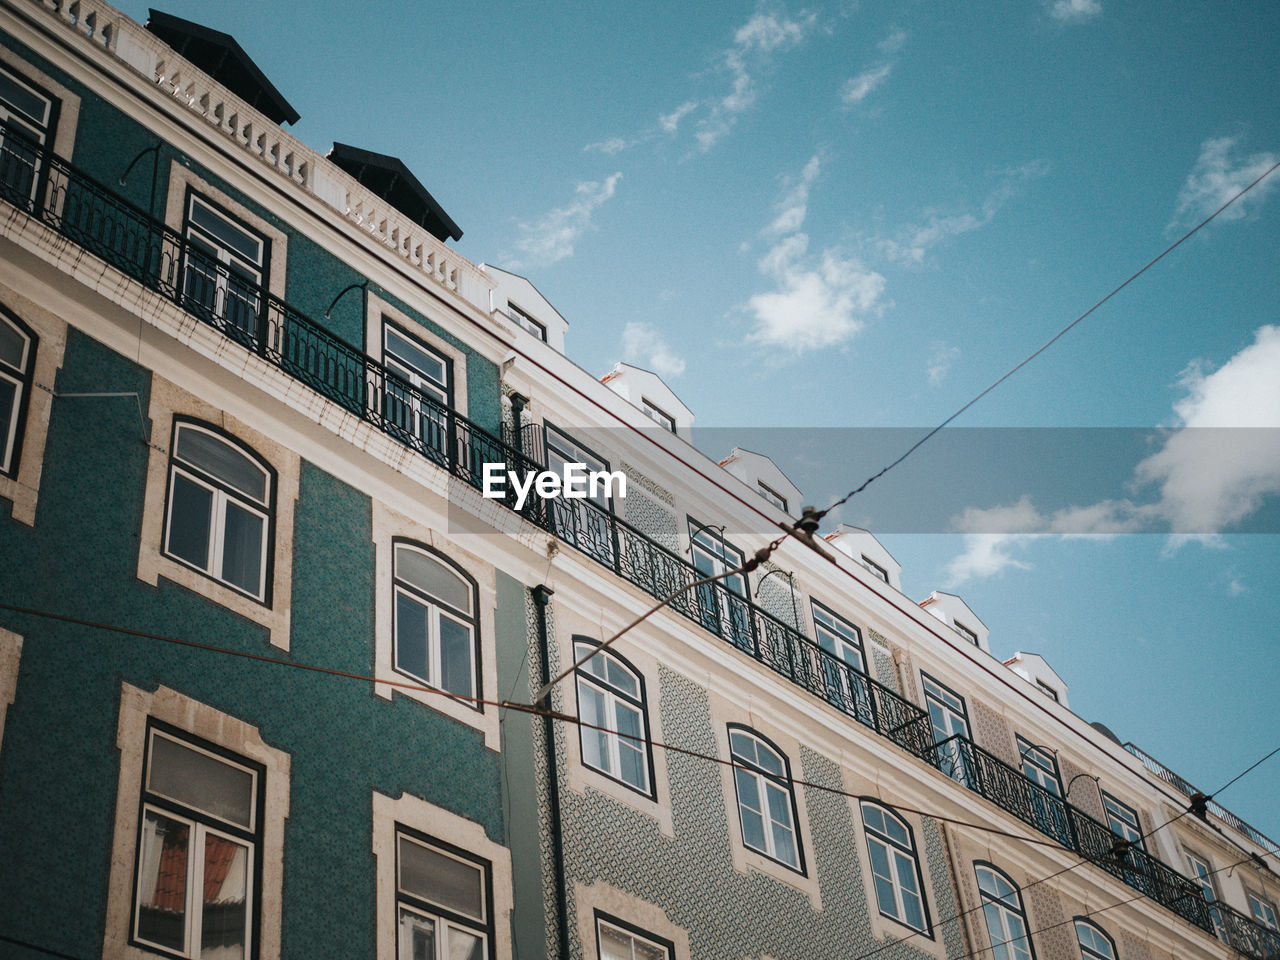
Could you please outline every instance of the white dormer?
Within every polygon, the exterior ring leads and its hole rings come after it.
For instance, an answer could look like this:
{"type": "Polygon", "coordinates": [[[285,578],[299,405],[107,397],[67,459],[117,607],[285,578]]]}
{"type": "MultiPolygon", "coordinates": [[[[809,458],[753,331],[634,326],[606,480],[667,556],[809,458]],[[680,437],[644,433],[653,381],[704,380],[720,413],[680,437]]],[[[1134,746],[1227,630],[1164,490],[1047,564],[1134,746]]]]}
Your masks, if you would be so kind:
{"type": "Polygon", "coordinates": [[[600,380],[611,390],[639,409],[658,426],[690,442],[693,414],[657,374],[624,362],[620,362],[600,380]]]}
{"type": "Polygon", "coordinates": [[[562,355],[568,323],[528,279],[488,264],[481,264],[479,268],[496,282],[490,297],[490,311],[500,322],[521,330],[548,344],[562,355]]]}
{"type": "Polygon", "coordinates": [[[1017,652],[1003,664],[1034,686],[1043,694],[1067,707],[1067,685],[1042,656],[1032,653],[1017,652]]]}
{"type": "Polygon", "coordinates": [[[744,483],[764,499],[791,516],[798,517],[801,509],[802,493],[785,475],[772,459],[765,455],[735,446],[728,457],[720,461],[720,466],[744,483]]]}
{"type": "Polygon", "coordinates": [[[965,641],[989,653],[988,636],[988,629],[959,596],[935,590],[928,598],[920,602],[920,606],[952,629],[965,641]]]}
{"type": "Polygon", "coordinates": [[[868,571],[874,576],[901,592],[900,578],[901,566],[873,534],[864,529],[841,523],[833,533],[826,535],[825,540],[840,552],[868,571]]]}

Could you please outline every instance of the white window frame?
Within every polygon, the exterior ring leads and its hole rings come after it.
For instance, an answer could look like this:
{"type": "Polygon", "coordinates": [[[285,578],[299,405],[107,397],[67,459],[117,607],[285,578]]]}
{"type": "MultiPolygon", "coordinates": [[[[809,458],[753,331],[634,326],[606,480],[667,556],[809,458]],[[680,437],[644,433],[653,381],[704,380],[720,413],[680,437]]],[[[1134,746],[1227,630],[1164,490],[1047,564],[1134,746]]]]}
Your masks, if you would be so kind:
{"type": "Polygon", "coordinates": [[[1025,777],[1057,798],[1061,798],[1063,792],[1061,778],[1056,758],[1045,749],[1037,745],[1032,744],[1021,736],[1016,736],[1016,742],[1020,757],[1022,772],[1025,777]]]}
{"type": "Polygon", "coordinates": [[[1277,913],[1275,904],[1263,895],[1246,888],[1245,892],[1251,915],[1255,922],[1269,930],[1280,932],[1280,923],[1277,919],[1277,913]]]}
{"type": "Polygon", "coordinates": [[[757,491],[762,497],[785,513],[789,513],[788,503],[787,499],[762,480],[757,479],[757,491]]]}
{"type": "Polygon", "coordinates": [[[184,257],[182,287],[184,300],[195,295],[190,292],[190,282],[193,272],[212,281],[214,288],[214,302],[211,307],[197,301],[202,309],[210,310],[213,318],[240,331],[256,341],[262,334],[265,304],[262,294],[268,287],[268,274],[271,263],[270,241],[265,235],[255,230],[194,188],[189,188],[183,210],[183,235],[189,249],[195,249],[199,256],[194,262],[189,254],[184,257]],[[233,248],[196,221],[197,208],[202,216],[210,216],[257,246],[257,255],[253,258],[233,248]],[[252,328],[247,328],[232,315],[233,275],[242,280],[247,279],[252,295],[252,304],[247,302],[252,328]],[[200,266],[209,258],[213,261],[215,274],[211,279],[200,266]]]}
{"type": "Polygon", "coordinates": [[[1146,850],[1145,841],[1138,812],[1135,808],[1129,806],[1105,791],[1100,791],[1104,814],[1111,832],[1117,837],[1128,842],[1141,850],[1146,850]]]}
{"type": "MultiPolygon", "coordinates": [[[[921,678],[926,710],[930,718],[931,728],[937,744],[957,736],[967,741],[972,742],[966,702],[963,697],[922,671],[921,678]]],[[[960,747],[951,759],[951,769],[945,772],[958,782],[968,785],[973,772],[969,768],[966,755],[960,747]]]]}
{"type": "Polygon", "coordinates": [[[912,831],[909,825],[889,808],[872,799],[861,799],[860,810],[864,833],[868,849],[869,865],[878,908],[881,915],[931,938],[933,934],[922,873],[912,831]],[[895,823],[906,836],[906,842],[872,825],[867,816],[869,811],[879,814],[885,821],[895,823]],[[909,919],[906,903],[908,893],[917,900],[921,916],[920,924],[909,919]],[[883,880],[889,885],[891,902],[887,904],[877,880],[883,880]],[[880,850],[886,872],[878,872],[875,850],[880,850]],[[915,886],[911,891],[908,881],[915,886]]]}
{"type": "Polygon", "coordinates": [[[953,627],[967,642],[975,646],[980,646],[979,638],[976,632],[964,624],[957,621],[953,621],[953,627]]]}
{"type": "Polygon", "coordinates": [[[677,432],[675,418],[646,398],[642,396],[641,401],[641,408],[646,417],[655,422],[665,430],[673,434],[677,432]]]}
{"type": "MultiPolygon", "coordinates": [[[[32,82],[22,73],[0,63],[0,72],[44,105],[39,118],[10,102],[0,99],[0,120],[20,128],[20,132],[41,147],[49,147],[52,135],[57,129],[60,104],[59,98],[32,82]]],[[[30,169],[31,182],[26,193],[26,200],[34,200],[43,174],[41,162],[33,157],[30,169]]],[[[0,126],[0,162],[14,154],[4,146],[4,128],[0,126]]]]}
{"type": "Polygon", "coordinates": [[[494,939],[492,900],[492,866],[488,861],[470,854],[450,844],[397,823],[395,833],[396,855],[396,928],[397,954],[400,960],[413,960],[412,946],[405,942],[406,914],[431,924],[436,949],[431,960],[451,960],[450,941],[455,931],[480,941],[483,957],[491,956],[490,945],[494,939]],[[401,872],[401,852],[403,843],[410,843],[477,870],[481,887],[481,917],[475,917],[462,913],[432,899],[422,891],[405,889],[401,872]]]}
{"type": "Polygon", "coordinates": [[[0,423],[0,475],[11,478],[17,477],[21,461],[22,443],[25,431],[39,340],[38,335],[12,311],[0,306],[0,324],[12,331],[21,342],[20,353],[16,367],[0,357],[0,383],[11,384],[13,391],[12,408],[7,422],[0,423]]]}
{"type": "Polygon", "coordinates": [[[275,514],[276,472],[266,461],[248,446],[208,425],[186,418],[175,418],[171,438],[162,552],[169,558],[194,570],[239,593],[267,606],[271,605],[270,587],[272,582],[271,564],[275,514]],[[178,450],[180,434],[187,431],[203,434],[231,450],[257,468],[263,475],[264,499],[257,500],[247,493],[234,487],[231,483],[180,457],[178,450]],[[179,476],[210,493],[209,531],[204,565],[171,551],[175,493],[179,476]],[[225,578],[221,573],[226,542],[227,512],[231,505],[259,519],[262,523],[257,590],[250,590],[225,578]]]}
{"type": "Polygon", "coordinates": [[[527,312],[514,303],[508,300],[508,309],[507,316],[513,323],[543,342],[547,342],[547,333],[546,326],[534,318],[527,312]]]}
{"type": "Polygon", "coordinates": [[[760,734],[742,725],[731,724],[728,729],[740,833],[744,846],[802,875],[806,873],[794,788],[788,758],[760,734]],[[748,812],[760,820],[764,847],[753,845],[747,838],[746,819],[748,812]],[[790,835],[795,859],[787,859],[784,851],[779,850],[779,833],[790,835]],[[768,770],[758,759],[762,750],[776,762],[779,771],[768,770]],[[778,812],[772,799],[782,797],[785,820],[777,820],[778,812]],[[735,737],[742,738],[753,746],[754,756],[748,756],[743,745],[735,742],[735,737]]]}
{"type": "Polygon", "coordinates": [[[480,632],[478,610],[478,584],[464,568],[445,555],[423,544],[397,537],[392,544],[392,567],[393,665],[397,672],[461,699],[478,712],[483,706],[475,701],[483,695],[483,682],[479,668],[480,648],[480,632]],[[426,588],[411,582],[399,573],[399,557],[402,550],[416,552],[459,578],[468,589],[471,610],[463,610],[428,592],[426,588]],[[422,677],[401,665],[399,603],[402,598],[426,610],[428,631],[427,640],[427,676],[422,677]],[[442,682],[441,622],[446,619],[470,631],[468,674],[469,685],[466,690],[447,689],[442,682]]]}
{"type": "Polygon", "coordinates": [[[613,956],[606,957],[601,941],[601,931],[607,928],[616,938],[629,940],[628,955],[616,958],[619,960],[675,960],[675,947],[670,941],[664,940],[647,931],[596,910],[595,915],[596,949],[599,960],[615,960],[613,956]],[[643,952],[637,952],[637,945],[648,949],[643,952]]]}
{"type": "MultiPolygon", "coordinates": [[[[870,558],[866,555],[862,554],[861,559],[864,566],[878,579],[887,584],[890,582],[887,569],[870,558]]],[[[976,644],[976,637],[973,642],[976,644]]]]}
{"type": "Polygon", "coordinates": [[[579,740],[584,765],[651,799],[656,799],[653,783],[653,768],[644,680],[643,676],[623,658],[611,650],[599,650],[596,642],[583,637],[574,637],[574,663],[597,649],[593,657],[575,670],[578,710],[578,717],[586,719],[583,707],[584,691],[592,691],[601,698],[602,714],[596,722],[602,731],[579,726],[579,740]],[[623,776],[621,758],[623,749],[632,749],[639,755],[642,780],[637,784],[623,776]],[[620,735],[618,715],[621,710],[635,715],[642,742],[620,735]],[[605,746],[601,766],[587,761],[587,737],[601,735],[605,746]],[[634,682],[636,693],[632,694],[607,678],[611,667],[623,672],[634,682]],[[603,677],[592,668],[596,664],[607,675],[603,677]]]}
{"type": "Polygon", "coordinates": [[[1116,954],[1114,940],[1098,925],[1089,920],[1082,917],[1075,917],[1074,922],[1074,929],[1076,934],[1077,942],[1083,960],[1116,960],[1116,954]],[[1091,942],[1086,944],[1084,931],[1088,931],[1091,942]]]}
{"type": "Polygon", "coordinates": [[[1005,874],[990,864],[978,863],[975,868],[989,948],[999,960],[1035,960],[1034,943],[1031,936],[1029,921],[1019,887],[1005,874]],[[984,875],[990,879],[991,890],[984,887],[984,875]],[[997,884],[1008,886],[1010,891],[1002,894],[997,884]]]}
{"type": "Polygon", "coordinates": [[[441,454],[447,454],[451,443],[451,418],[448,414],[454,410],[454,389],[455,375],[452,357],[407,330],[385,314],[381,321],[382,355],[384,366],[407,382],[414,390],[428,398],[425,402],[417,393],[401,398],[388,383],[385,389],[383,416],[405,429],[414,440],[441,454]],[[396,341],[402,341],[406,347],[421,352],[440,364],[442,373],[438,376],[414,363],[403,348],[396,352],[396,341]],[[404,405],[409,416],[407,423],[400,423],[392,407],[392,403],[404,405]],[[431,401],[435,402],[441,409],[432,406],[431,401]]]}
{"type": "Polygon", "coordinates": [[[724,576],[728,571],[740,568],[744,564],[745,553],[729,542],[717,528],[708,526],[688,517],[691,559],[695,568],[705,576],[712,576],[720,578],[697,588],[697,595],[705,617],[708,613],[716,617],[715,623],[702,624],[740,649],[754,650],[755,638],[754,616],[748,596],[748,582],[746,576],[740,573],[724,576]]]}
{"type": "MultiPolygon", "coordinates": [[[[147,732],[147,745],[143,768],[138,833],[138,862],[135,870],[134,907],[130,932],[131,941],[143,947],[195,960],[200,959],[203,924],[203,890],[206,843],[208,839],[219,839],[245,849],[244,880],[246,895],[244,910],[245,929],[244,960],[253,956],[257,928],[257,854],[261,846],[260,782],[263,771],[261,766],[211,750],[206,746],[163,727],[150,725],[147,732]],[[250,811],[247,825],[241,826],[206,810],[201,810],[166,796],[148,787],[157,739],[165,739],[249,775],[250,811]],[[152,815],[182,824],[188,829],[186,863],[183,945],[179,951],[157,941],[147,941],[140,932],[144,894],[143,859],[149,846],[145,837],[148,819],[152,815]]],[[[156,868],[163,854],[156,856],[156,868]]]]}
{"type": "MultiPolygon", "coordinates": [[[[252,890],[251,949],[245,956],[263,960],[279,960],[281,939],[284,824],[289,814],[290,756],[266,744],[256,727],[166,687],[148,691],[122,683],[116,742],[120,764],[102,956],[113,960],[154,960],[159,949],[143,946],[133,940],[140,832],[147,804],[145,763],[150,730],[159,726],[187,745],[195,744],[260,771],[255,784],[256,850],[253,872],[257,878],[252,890]]],[[[220,825],[213,828],[234,835],[236,828],[220,825]]],[[[165,949],[165,955],[178,956],[165,949]]]]}
{"type": "Polygon", "coordinates": [[[1207,903],[1217,936],[1222,939],[1224,935],[1223,924],[1220,912],[1216,905],[1221,899],[1216,880],[1216,873],[1209,859],[1194,851],[1184,848],[1184,856],[1189,878],[1199,888],[1207,903]]]}

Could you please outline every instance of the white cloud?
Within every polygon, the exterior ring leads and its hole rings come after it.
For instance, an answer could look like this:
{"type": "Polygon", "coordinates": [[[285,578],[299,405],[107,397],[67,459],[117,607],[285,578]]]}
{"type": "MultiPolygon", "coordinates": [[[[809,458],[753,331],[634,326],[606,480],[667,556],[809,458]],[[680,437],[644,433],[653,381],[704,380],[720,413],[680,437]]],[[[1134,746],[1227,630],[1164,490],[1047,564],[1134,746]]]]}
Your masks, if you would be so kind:
{"type": "Polygon", "coordinates": [[[585,152],[600,152],[609,155],[614,155],[624,150],[633,145],[633,142],[615,136],[599,142],[587,145],[584,149],[585,152]]]}
{"type": "Polygon", "coordinates": [[[758,12],[735,32],[733,45],[721,54],[721,61],[731,76],[730,91],[719,98],[704,102],[708,113],[695,125],[695,137],[702,152],[706,152],[733,128],[738,116],[754,105],[757,95],[755,75],[767,66],[776,52],[798,46],[815,23],[816,14],[802,14],[797,18],[771,13],[758,12]]]}
{"type": "Polygon", "coordinates": [[[1206,374],[1198,363],[1187,368],[1182,379],[1187,395],[1173,405],[1179,425],[1163,434],[1161,449],[1136,465],[1134,475],[1136,486],[1156,486],[1156,498],[1144,503],[1114,499],[1044,514],[1025,496],[1015,503],[988,509],[968,508],[951,522],[954,530],[966,534],[964,552],[947,568],[952,584],[999,574],[1011,567],[1025,567],[1013,551],[1038,536],[1109,538],[1119,534],[1169,529],[1163,553],[1168,557],[1193,541],[1208,549],[1226,549],[1221,532],[1250,517],[1270,498],[1280,496],[1280,327],[1264,326],[1257,331],[1253,342],[1216,371],[1206,374]]]}
{"type": "Polygon", "coordinates": [[[944,341],[936,340],[931,345],[930,355],[927,368],[928,379],[932,386],[939,386],[948,374],[952,365],[960,356],[961,352],[958,347],[948,346],[944,341]]]}
{"type": "Polygon", "coordinates": [[[867,70],[846,82],[841,94],[842,101],[847,105],[852,105],[860,102],[884,82],[890,74],[892,68],[891,64],[886,63],[872,69],[867,70]]]}
{"type": "MultiPolygon", "coordinates": [[[[1257,153],[1247,158],[1233,161],[1231,155],[1237,143],[1235,137],[1211,138],[1203,142],[1197,161],[1179,193],[1176,212],[1167,229],[1177,231],[1192,226],[1212,213],[1274,165],[1280,157],[1271,152],[1257,153]]],[[[1260,205],[1274,186],[1276,179],[1270,178],[1260,183],[1219,215],[1219,220],[1236,220],[1244,218],[1249,211],[1260,205]]]]}
{"type": "Polygon", "coordinates": [[[594,225],[592,221],[595,211],[612,197],[623,174],[616,172],[601,182],[581,182],[575,185],[574,198],[565,206],[554,209],[532,223],[518,222],[517,257],[509,262],[513,268],[550,265],[573,255],[575,241],[594,225]]]}
{"type": "Polygon", "coordinates": [[[1064,23],[1078,23],[1087,21],[1099,16],[1102,12],[1101,0],[1055,0],[1050,9],[1050,13],[1053,18],[1064,23]]]}
{"type": "Polygon", "coordinates": [[[669,135],[675,135],[682,119],[698,107],[698,101],[686,101],[670,113],[659,116],[659,125],[662,131],[669,135]]]}
{"type": "Polygon", "coordinates": [[[1232,598],[1237,597],[1247,592],[1247,586],[1238,578],[1232,578],[1228,586],[1228,593],[1232,598]]]}
{"type": "Polygon", "coordinates": [[[864,267],[860,261],[829,248],[812,258],[808,257],[809,237],[801,229],[807,213],[810,191],[821,170],[822,162],[817,154],[807,162],[799,178],[788,185],[775,205],[776,215],[762,233],[773,241],[756,266],[775,285],[773,290],[750,297],[744,308],[755,322],[747,341],[763,346],[780,347],[795,354],[844,343],[862,328],[865,315],[877,308],[886,283],[883,276],[864,267]]]}
{"type": "Polygon", "coordinates": [[[1198,364],[1187,368],[1182,382],[1188,394],[1174,408],[1183,429],[1170,433],[1160,451],[1139,463],[1135,474],[1140,482],[1160,484],[1160,500],[1154,510],[1176,532],[1190,533],[1217,532],[1236,523],[1258,510],[1265,498],[1280,494],[1280,327],[1260,327],[1253,342],[1212,374],[1205,374],[1198,364]]]}
{"type": "Polygon", "coordinates": [[[985,198],[978,212],[965,212],[946,215],[928,210],[924,223],[909,226],[901,230],[896,238],[879,239],[876,244],[890,260],[906,263],[921,263],[932,248],[951,238],[980,229],[990,223],[1009,200],[1028,182],[1048,174],[1048,164],[1037,159],[1018,168],[1003,171],[997,184],[985,198]]]}
{"type": "Polygon", "coordinates": [[[628,362],[650,370],[665,379],[669,379],[680,376],[686,368],[685,360],[671,349],[654,325],[642,322],[629,322],[624,329],[622,338],[624,359],[628,362]]]}
{"type": "Polygon", "coordinates": [[[886,38],[878,43],[877,46],[881,53],[887,56],[892,56],[901,51],[905,44],[907,37],[906,32],[899,28],[894,28],[886,38]]]}

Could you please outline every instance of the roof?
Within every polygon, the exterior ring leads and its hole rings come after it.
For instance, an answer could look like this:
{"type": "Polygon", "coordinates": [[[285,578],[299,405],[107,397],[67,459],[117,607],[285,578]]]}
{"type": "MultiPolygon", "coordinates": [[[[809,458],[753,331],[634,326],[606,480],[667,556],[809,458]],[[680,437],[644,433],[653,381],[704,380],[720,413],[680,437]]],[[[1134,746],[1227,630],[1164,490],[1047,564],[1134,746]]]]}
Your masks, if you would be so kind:
{"type": "Polygon", "coordinates": [[[150,8],[146,29],[161,39],[181,55],[276,123],[295,123],[301,118],[234,38],[228,34],[150,8]]]}
{"type": "Polygon", "coordinates": [[[463,234],[461,229],[399,158],[386,155],[335,142],[327,158],[353,176],[364,186],[379,196],[442,242],[448,239],[459,240],[463,234]]]}

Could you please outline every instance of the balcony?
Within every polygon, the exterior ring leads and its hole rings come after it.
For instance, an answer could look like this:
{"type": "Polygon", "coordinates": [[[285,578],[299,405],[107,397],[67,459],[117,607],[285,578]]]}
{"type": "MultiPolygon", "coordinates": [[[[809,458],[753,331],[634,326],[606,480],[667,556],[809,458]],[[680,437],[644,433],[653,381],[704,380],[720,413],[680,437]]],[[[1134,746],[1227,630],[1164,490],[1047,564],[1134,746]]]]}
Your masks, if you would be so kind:
{"type": "MultiPolygon", "coordinates": [[[[476,489],[483,488],[483,464],[498,463],[519,476],[545,469],[522,437],[497,438],[328,331],[291,305],[252,284],[219,280],[219,268],[182,237],[48,150],[6,127],[0,149],[0,197],[331,401],[476,489]]],[[[748,656],[1180,916],[1256,960],[1280,959],[1276,935],[1222,904],[1208,905],[1196,884],[1143,850],[1118,848],[1112,831],[965,738],[954,737],[934,744],[928,715],[920,707],[821,649],[815,642],[720,582],[693,586],[703,575],[691,563],[591,501],[545,501],[533,497],[518,514],[656,599],[683,589],[670,608],[748,656]]],[[[515,511],[513,492],[505,505],[515,511]]]]}

